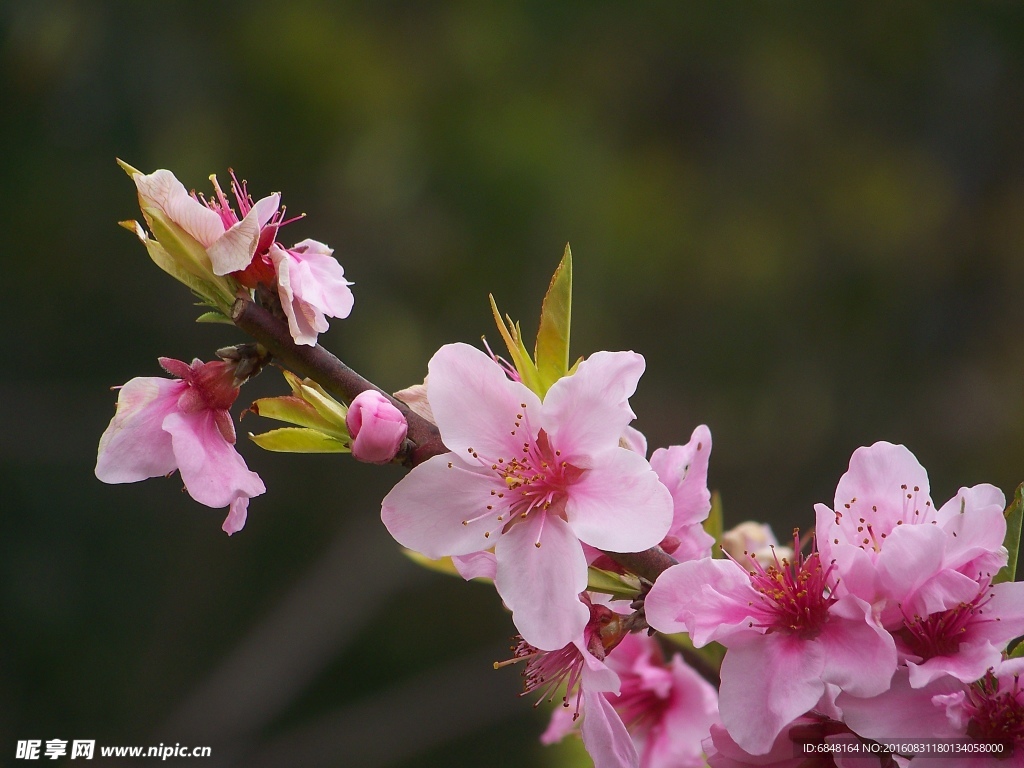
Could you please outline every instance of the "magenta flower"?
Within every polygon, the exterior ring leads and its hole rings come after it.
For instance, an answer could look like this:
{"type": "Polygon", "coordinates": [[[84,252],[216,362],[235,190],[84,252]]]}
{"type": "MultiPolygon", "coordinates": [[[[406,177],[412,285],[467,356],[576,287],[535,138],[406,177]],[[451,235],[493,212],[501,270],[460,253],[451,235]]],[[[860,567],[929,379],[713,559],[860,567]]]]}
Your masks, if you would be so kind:
{"type": "Polygon", "coordinates": [[[720,709],[723,723],[740,748],[755,755],[767,753],[783,728],[796,717],[810,710],[824,695],[829,684],[867,696],[885,691],[897,664],[893,638],[874,622],[869,604],[852,595],[838,598],[832,593],[831,567],[823,564],[817,551],[806,557],[799,555],[764,566],[755,561],[755,570],[748,573],[734,561],[708,559],[680,563],[663,572],[645,600],[649,625],[665,633],[688,631],[696,648],[716,640],[728,648],[721,669],[720,709]]]}
{"type": "Polygon", "coordinates": [[[355,397],[347,410],[346,425],[352,439],[351,452],[356,459],[364,462],[382,464],[390,462],[395,456],[407,434],[408,424],[404,416],[384,395],[374,390],[366,390],[355,397]]]}
{"type": "Polygon", "coordinates": [[[485,354],[463,343],[443,346],[429,362],[428,398],[444,443],[453,452],[431,458],[408,474],[383,500],[382,520],[398,542],[433,559],[494,549],[496,561],[495,585],[523,637],[535,647],[551,650],[563,647],[581,634],[589,616],[578,596],[587,586],[587,565],[580,541],[601,549],[630,553],[652,547],[662,540],[671,522],[672,498],[643,457],[618,445],[621,434],[634,415],[627,404],[645,365],[641,356],[631,352],[598,352],[580,364],[577,372],[554,383],[543,402],[523,384],[512,380],[485,354]]]}
{"type": "Polygon", "coordinates": [[[333,250],[318,241],[305,239],[288,250],[275,243],[269,248],[269,257],[276,270],[279,297],[289,324],[291,335],[297,344],[314,345],[318,335],[329,328],[325,317],[345,318],[350,314],[354,300],[349,281],[345,280],[343,267],[332,257],[333,250]]]}
{"type": "Polygon", "coordinates": [[[257,474],[249,470],[234,447],[235,429],[228,409],[237,397],[238,391],[234,384],[234,364],[218,361],[206,363],[196,360],[190,365],[174,359],[160,358],[160,365],[178,379],[150,377],[134,378],[120,388],[115,416],[101,437],[95,473],[102,482],[126,483],[169,474],[179,469],[186,488],[193,499],[209,507],[230,507],[223,529],[230,535],[244,527],[249,499],[265,492],[265,486],[257,474]]]}

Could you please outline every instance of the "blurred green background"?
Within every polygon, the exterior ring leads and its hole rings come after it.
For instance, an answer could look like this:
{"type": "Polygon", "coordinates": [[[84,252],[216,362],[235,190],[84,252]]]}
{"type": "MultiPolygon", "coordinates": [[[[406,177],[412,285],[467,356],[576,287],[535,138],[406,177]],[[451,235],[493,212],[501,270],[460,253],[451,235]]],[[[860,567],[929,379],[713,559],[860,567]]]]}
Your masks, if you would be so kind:
{"type": "MultiPolygon", "coordinates": [[[[378,521],[379,500],[402,473],[336,458],[271,455],[240,445],[270,490],[252,503],[246,530],[229,540],[219,529],[223,514],[192,503],[176,478],[128,486],[103,486],[92,475],[97,440],[113,412],[112,384],[159,372],[155,357],[203,358],[243,337],[228,326],[196,326],[189,293],[157,270],[117,220],[139,217],[132,185],[113,158],[146,170],[169,167],[189,186],[205,190],[208,174],[235,168],[257,197],[281,189],[290,213],[308,212],[282,239],[318,238],[332,245],[356,289],[355,313],[321,338],[342,359],[393,391],[421,379],[430,356],[442,343],[497,338],[488,315],[487,292],[531,334],[546,282],[568,240],[575,256],[574,354],[633,348],[649,361],[633,405],[652,448],[686,440],[696,423],[709,423],[715,439],[710,480],[723,494],[727,523],[767,518],[780,534],[813,524],[812,503],[828,502],[854,448],[881,439],[908,444],[931,473],[933,497],[941,503],[961,486],[990,481],[1010,493],[1024,477],[1024,352],[1019,293],[1024,270],[1024,14],[1016,4],[888,3],[528,3],[120,2],[34,0],[0,4],[0,223],[5,239],[0,452],[0,765],[12,763],[16,739],[95,739],[101,744],[212,744],[211,766],[554,766],[563,756],[536,744],[545,719],[516,697],[518,675],[489,667],[505,654],[512,627],[491,590],[418,570],[400,554],[378,521]]],[[[270,370],[243,392],[247,399],[283,391],[283,380],[270,370]]],[[[249,415],[242,431],[265,428],[249,415]]]]}

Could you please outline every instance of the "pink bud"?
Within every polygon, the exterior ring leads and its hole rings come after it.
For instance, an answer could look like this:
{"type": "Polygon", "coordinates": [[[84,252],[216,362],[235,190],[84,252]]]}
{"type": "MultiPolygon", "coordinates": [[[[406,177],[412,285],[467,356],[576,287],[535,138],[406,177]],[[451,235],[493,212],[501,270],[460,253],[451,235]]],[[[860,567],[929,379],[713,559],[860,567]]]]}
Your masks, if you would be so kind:
{"type": "Polygon", "coordinates": [[[352,440],[351,447],[352,455],[359,461],[384,465],[393,459],[406,436],[408,425],[404,416],[385,396],[374,390],[366,390],[358,395],[352,402],[347,413],[346,422],[352,440]]]}

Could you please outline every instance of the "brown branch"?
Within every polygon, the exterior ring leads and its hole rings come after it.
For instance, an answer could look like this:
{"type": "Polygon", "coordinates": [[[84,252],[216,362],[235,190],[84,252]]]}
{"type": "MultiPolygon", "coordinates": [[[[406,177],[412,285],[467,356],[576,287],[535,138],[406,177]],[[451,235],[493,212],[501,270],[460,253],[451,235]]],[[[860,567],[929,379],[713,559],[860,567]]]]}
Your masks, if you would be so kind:
{"type": "Polygon", "coordinates": [[[408,406],[358,374],[321,346],[298,345],[293,340],[286,325],[265,309],[246,299],[238,299],[232,309],[232,319],[236,326],[254,338],[287,367],[296,373],[314,380],[335,396],[349,404],[360,392],[372,389],[386,396],[404,415],[409,425],[407,439],[395,460],[410,467],[423,462],[432,456],[448,452],[435,425],[412,411],[408,406]]]}
{"type": "MultiPolygon", "coordinates": [[[[436,455],[448,452],[435,425],[412,411],[409,407],[354,371],[321,346],[298,345],[294,342],[285,323],[265,309],[246,299],[238,299],[232,309],[232,319],[236,326],[250,335],[291,370],[317,382],[333,395],[348,403],[362,391],[373,389],[388,397],[402,412],[409,424],[407,439],[395,461],[411,468],[436,455]]],[[[676,564],[676,560],[656,546],[646,551],[634,553],[605,553],[619,564],[631,572],[652,583],[670,566],[676,564]]]]}

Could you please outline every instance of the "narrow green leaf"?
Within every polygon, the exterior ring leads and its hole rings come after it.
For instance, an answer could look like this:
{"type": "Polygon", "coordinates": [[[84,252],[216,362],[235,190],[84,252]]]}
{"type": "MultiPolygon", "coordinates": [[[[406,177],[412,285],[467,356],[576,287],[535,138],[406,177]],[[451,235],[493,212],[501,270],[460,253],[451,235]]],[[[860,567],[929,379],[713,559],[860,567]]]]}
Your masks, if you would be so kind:
{"type": "Polygon", "coordinates": [[[142,172],[123,161],[119,158],[115,158],[117,163],[126,173],[130,177],[134,177],[135,174],[142,174],[142,172]]]}
{"type": "Polygon", "coordinates": [[[266,450],[277,452],[313,453],[346,453],[350,452],[349,444],[316,430],[297,427],[285,427],[257,435],[249,434],[250,439],[258,445],[266,450]]]}
{"type": "Polygon", "coordinates": [[[567,374],[569,366],[569,353],[572,287],[572,264],[571,251],[567,243],[561,262],[554,273],[543,301],[534,354],[540,380],[545,392],[556,381],[567,374]]]}
{"type": "Polygon", "coordinates": [[[540,378],[535,364],[522,342],[521,335],[517,325],[509,318],[502,319],[493,296],[489,295],[490,304],[496,325],[500,334],[504,340],[513,364],[519,374],[523,384],[542,397],[544,393],[540,385],[540,378]]]}
{"type": "Polygon", "coordinates": [[[232,320],[219,311],[210,311],[202,314],[196,318],[196,323],[219,323],[233,325],[232,320]]]}
{"type": "Polygon", "coordinates": [[[634,583],[626,577],[591,566],[588,570],[588,590],[607,594],[620,599],[632,599],[638,596],[640,592],[639,582],[634,583]]]}
{"type": "Polygon", "coordinates": [[[711,499],[711,509],[708,518],[704,521],[703,526],[705,532],[712,536],[715,542],[712,548],[712,558],[721,558],[724,556],[719,545],[721,544],[724,530],[723,519],[723,511],[720,493],[717,490],[712,492],[711,499]]]}
{"type": "Polygon", "coordinates": [[[1004,513],[1007,524],[1007,529],[1004,541],[1008,554],[1008,562],[995,576],[993,583],[1014,581],[1016,572],[1021,537],[1022,519],[1024,519],[1024,482],[1015,491],[1013,500],[1004,513]]]}
{"type": "Polygon", "coordinates": [[[340,425],[323,417],[313,406],[300,397],[292,396],[280,396],[255,400],[250,407],[251,412],[263,417],[317,430],[344,442],[350,440],[343,421],[340,425]]]}

